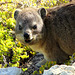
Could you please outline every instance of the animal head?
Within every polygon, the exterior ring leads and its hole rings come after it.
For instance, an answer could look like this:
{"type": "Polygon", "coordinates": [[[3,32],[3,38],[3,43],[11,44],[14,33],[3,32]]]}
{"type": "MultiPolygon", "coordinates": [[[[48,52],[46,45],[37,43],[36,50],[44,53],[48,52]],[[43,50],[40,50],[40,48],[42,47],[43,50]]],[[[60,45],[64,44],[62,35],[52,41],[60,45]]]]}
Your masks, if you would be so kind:
{"type": "Polygon", "coordinates": [[[17,39],[23,43],[23,44],[27,44],[30,45],[31,43],[31,45],[36,43],[40,41],[42,39],[43,33],[43,26],[44,28],[43,20],[46,15],[46,10],[44,8],[36,9],[30,8],[26,8],[23,10],[16,10],[14,13],[14,17],[16,21],[16,24],[15,31],[17,39]]]}

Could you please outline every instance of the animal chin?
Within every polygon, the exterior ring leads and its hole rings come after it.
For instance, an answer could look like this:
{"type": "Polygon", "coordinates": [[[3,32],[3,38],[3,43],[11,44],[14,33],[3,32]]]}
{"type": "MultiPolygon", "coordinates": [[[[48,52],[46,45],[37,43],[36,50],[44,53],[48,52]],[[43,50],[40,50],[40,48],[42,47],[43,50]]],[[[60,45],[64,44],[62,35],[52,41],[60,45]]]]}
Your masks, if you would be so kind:
{"type": "Polygon", "coordinates": [[[30,45],[32,45],[36,43],[37,42],[33,39],[25,39],[25,44],[30,45]]]}
{"type": "Polygon", "coordinates": [[[26,43],[30,43],[32,41],[27,39],[25,41],[26,43]]]}

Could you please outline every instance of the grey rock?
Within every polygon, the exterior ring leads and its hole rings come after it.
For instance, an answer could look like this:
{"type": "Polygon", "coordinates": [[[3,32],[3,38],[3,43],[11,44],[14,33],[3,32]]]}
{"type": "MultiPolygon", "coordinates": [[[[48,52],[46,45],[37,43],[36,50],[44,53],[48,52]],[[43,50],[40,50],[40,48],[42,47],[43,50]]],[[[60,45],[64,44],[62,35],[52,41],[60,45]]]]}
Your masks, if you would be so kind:
{"type": "Polygon", "coordinates": [[[71,65],[75,67],[75,63],[74,63],[71,65]]]}
{"type": "Polygon", "coordinates": [[[44,70],[44,71],[43,75],[75,75],[75,64],[74,62],[72,66],[62,65],[56,65],[52,66],[49,70],[44,70]]]}
{"type": "Polygon", "coordinates": [[[13,67],[9,67],[7,68],[0,68],[0,75],[21,75],[22,71],[21,68],[13,67]]]}
{"type": "Polygon", "coordinates": [[[61,75],[73,75],[73,73],[64,71],[59,74],[61,75]]]}

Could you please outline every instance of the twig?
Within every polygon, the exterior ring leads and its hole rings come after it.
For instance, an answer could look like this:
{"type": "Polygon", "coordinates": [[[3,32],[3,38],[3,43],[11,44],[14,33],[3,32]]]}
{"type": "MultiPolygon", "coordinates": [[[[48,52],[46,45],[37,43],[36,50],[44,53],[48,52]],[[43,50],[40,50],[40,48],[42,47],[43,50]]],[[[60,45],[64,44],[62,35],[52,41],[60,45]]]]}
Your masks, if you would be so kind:
{"type": "Polygon", "coordinates": [[[6,59],[4,55],[2,55],[3,57],[4,64],[7,64],[6,59]]]}

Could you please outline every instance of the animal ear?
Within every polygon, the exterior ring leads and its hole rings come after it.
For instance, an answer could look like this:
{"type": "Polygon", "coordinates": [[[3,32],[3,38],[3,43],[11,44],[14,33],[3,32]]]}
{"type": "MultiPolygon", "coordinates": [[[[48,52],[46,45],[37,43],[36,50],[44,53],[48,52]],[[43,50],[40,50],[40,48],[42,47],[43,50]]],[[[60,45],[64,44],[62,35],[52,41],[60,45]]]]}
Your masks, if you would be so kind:
{"type": "Polygon", "coordinates": [[[42,19],[44,19],[44,18],[46,15],[46,9],[44,8],[40,8],[39,10],[38,8],[38,13],[39,13],[42,19]]]}
{"type": "Polygon", "coordinates": [[[14,15],[15,20],[16,20],[18,15],[21,10],[20,9],[16,9],[18,10],[15,10],[14,15]]]}

